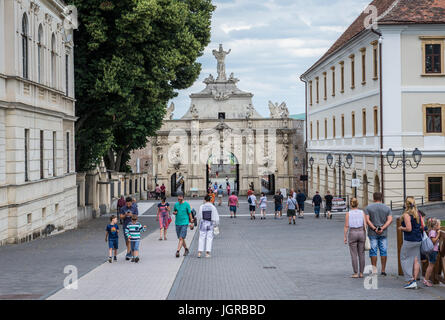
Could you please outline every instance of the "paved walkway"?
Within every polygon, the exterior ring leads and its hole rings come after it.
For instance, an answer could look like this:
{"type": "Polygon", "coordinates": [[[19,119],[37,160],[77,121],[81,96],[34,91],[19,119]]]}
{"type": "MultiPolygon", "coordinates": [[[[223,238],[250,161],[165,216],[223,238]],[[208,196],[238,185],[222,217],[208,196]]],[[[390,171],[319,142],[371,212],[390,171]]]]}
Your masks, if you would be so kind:
{"type": "MultiPolygon", "coordinates": [[[[134,300],[165,300],[167,297],[175,279],[178,271],[183,261],[184,257],[176,258],[174,256],[178,243],[175,231],[174,223],[168,230],[167,240],[158,241],[159,233],[155,232],[151,234],[141,241],[140,252],[141,260],[137,263],[133,263],[125,260],[125,251],[118,256],[118,261],[111,263],[104,263],[78,280],[78,288],[75,290],[65,288],[48,298],[50,300],[77,300],[82,299],[115,300],[129,299],[134,300]]],[[[196,229],[192,231],[188,230],[188,238],[192,239],[196,229]]]]}
{"type": "MultiPolygon", "coordinates": [[[[148,208],[140,218],[141,222],[148,225],[149,231],[143,234],[144,238],[141,245],[141,260],[137,265],[124,260],[122,241],[118,263],[105,263],[106,249],[104,228],[108,221],[107,216],[96,219],[77,229],[56,236],[19,245],[0,247],[0,298],[21,299],[129,299],[302,299],[445,299],[445,287],[423,288],[413,291],[402,289],[403,279],[397,275],[395,223],[391,226],[389,236],[388,277],[378,277],[378,290],[365,290],[363,279],[349,279],[352,271],[348,247],[343,244],[343,214],[335,215],[332,220],[317,219],[307,213],[305,219],[297,219],[297,225],[288,225],[287,219],[275,220],[270,214],[266,220],[259,220],[259,209],[256,220],[252,221],[248,218],[248,204],[242,199],[238,219],[230,219],[225,198],[222,207],[217,206],[221,216],[221,234],[215,238],[212,259],[197,258],[197,235],[193,239],[189,229],[188,242],[192,252],[188,257],[174,258],[177,241],[173,224],[170,229],[167,241],[158,241],[159,231],[155,217],[156,208],[153,201],[139,203],[141,208],[148,208]],[[79,270],[78,290],[67,290],[62,287],[65,276],[62,269],[67,265],[75,265],[79,270]]],[[[440,209],[427,214],[444,218],[445,212],[440,209]]],[[[194,199],[188,202],[197,210],[202,201],[194,199]]],[[[273,212],[271,201],[267,212],[273,212]]],[[[311,205],[307,207],[308,212],[312,211],[311,205]]]]}

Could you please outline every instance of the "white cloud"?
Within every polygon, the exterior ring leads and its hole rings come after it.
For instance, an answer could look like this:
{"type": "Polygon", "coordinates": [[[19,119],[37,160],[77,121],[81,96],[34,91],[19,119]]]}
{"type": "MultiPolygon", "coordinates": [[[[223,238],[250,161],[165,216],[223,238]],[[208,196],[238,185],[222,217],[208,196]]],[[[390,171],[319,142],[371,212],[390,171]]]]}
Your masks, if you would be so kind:
{"type": "Polygon", "coordinates": [[[226,60],[227,73],[234,72],[236,77],[240,79],[239,89],[254,93],[253,104],[262,115],[268,116],[267,100],[278,101],[286,101],[291,113],[304,112],[304,84],[299,80],[299,76],[321,57],[340,35],[354,20],[371,0],[217,0],[213,3],[217,6],[212,19],[212,36],[210,45],[206,49],[204,54],[199,60],[203,66],[203,70],[199,78],[191,88],[179,91],[179,96],[174,100],[176,107],[175,118],[181,117],[187,110],[190,104],[189,94],[199,92],[204,88],[203,80],[211,73],[216,76],[216,62],[211,52],[220,43],[224,44],[224,50],[232,49],[226,60]]]}

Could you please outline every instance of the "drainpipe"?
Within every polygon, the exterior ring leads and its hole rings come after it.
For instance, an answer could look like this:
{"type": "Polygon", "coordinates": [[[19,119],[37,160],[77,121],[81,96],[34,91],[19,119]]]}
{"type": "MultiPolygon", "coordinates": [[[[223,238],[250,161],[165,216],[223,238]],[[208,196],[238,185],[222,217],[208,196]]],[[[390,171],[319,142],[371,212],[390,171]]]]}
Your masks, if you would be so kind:
{"type": "MultiPolygon", "coordinates": [[[[305,152],[305,160],[304,158],[305,164],[302,165],[306,168],[308,168],[308,154],[307,149],[308,145],[307,142],[308,138],[308,134],[307,130],[308,124],[307,119],[308,121],[308,112],[307,107],[308,103],[307,90],[307,80],[302,76],[300,76],[300,80],[305,83],[305,140],[304,144],[305,152]]],[[[304,184],[307,184],[307,189],[306,187],[307,196],[309,191],[308,186],[308,181],[303,181],[304,184]]],[[[305,176],[307,172],[304,172],[304,174],[305,176]]]]}
{"type": "Polygon", "coordinates": [[[384,147],[383,140],[383,86],[382,63],[382,45],[383,37],[381,33],[371,28],[371,32],[372,32],[379,36],[379,41],[378,39],[379,45],[379,84],[380,88],[379,92],[380,98],[380,111],[379,109],[380,117],[380,152],[381,172],[381,190],[384,203],[384,199],[385,192],[384,185],[384,166],[383,145],[384,147]]]}

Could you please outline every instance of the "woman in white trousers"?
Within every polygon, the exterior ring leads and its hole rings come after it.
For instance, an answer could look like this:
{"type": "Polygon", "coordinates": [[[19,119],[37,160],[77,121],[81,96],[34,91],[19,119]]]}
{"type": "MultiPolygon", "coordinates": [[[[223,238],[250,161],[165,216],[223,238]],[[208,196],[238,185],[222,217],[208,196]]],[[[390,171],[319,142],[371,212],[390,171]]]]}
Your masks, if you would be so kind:
{"type": "Polygon", "coordinates": [[[198,213],[196,217],[199,222],[199,235],[198,256],[199,259],[205,248],[206,253],[206,257],[209,258],[212,249],[212,245],[214,234],[214,227],[219,224],[219,215],[217,210],[215,206],[211,202],[211,198],[207,195],[205,198],[205,203],[200,206],[198,213]]]}

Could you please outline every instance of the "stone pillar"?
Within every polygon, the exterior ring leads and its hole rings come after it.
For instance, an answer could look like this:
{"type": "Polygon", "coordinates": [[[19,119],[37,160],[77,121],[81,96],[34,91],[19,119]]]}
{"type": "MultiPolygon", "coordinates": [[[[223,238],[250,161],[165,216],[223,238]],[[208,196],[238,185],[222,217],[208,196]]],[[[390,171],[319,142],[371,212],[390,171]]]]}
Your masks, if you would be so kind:
{"type": "Polygon", "coordinates": [[[76,176],[76,183],[79,187],[78,188],[78,197],[79,201],[78,206],[81,207],[85,207],[85,187],[86,173],[78,173],[76,176]]]}

